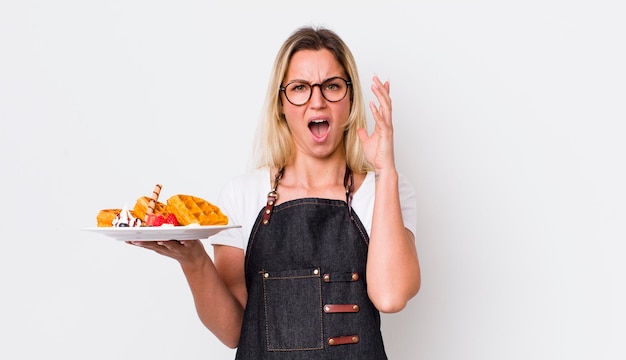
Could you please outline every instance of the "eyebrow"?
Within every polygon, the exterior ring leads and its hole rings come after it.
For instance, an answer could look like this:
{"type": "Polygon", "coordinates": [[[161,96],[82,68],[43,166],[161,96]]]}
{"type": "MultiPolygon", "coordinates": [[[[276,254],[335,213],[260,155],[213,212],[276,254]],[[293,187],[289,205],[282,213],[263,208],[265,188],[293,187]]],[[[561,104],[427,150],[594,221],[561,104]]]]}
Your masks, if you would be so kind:
{"type": "MultiPolygon", "coordinates": [[[[313,84],[312,82],[302,79],[292,79],[294,80],[289,80],[286,82],[287,84],[295,82],[300,82],[309,84],[313,84]]],[[[335,75],[327,78],[318,83],[319,84],[321,84],[331,79],[338,78],[344,79],[344,77],[339,75],[335,75]]]]}

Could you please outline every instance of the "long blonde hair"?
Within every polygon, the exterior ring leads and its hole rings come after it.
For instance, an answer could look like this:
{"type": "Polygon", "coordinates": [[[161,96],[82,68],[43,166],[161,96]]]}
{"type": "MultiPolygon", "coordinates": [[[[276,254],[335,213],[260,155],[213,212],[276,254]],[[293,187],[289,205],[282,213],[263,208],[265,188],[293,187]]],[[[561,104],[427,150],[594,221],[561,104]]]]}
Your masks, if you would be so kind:
{"type": "Polygon", "coordinates": [[[352,84],[350,92],[351,106],[350,113],[344,132],[344,145],[347,164],[354,172],[361,173],[372,169],[371,165],[366,161],[357,133],[358,128],[367,128],[367,123],[361,85],[355,61],[350,50],[340,37],[334,32],[326,28],[305,26],[298,29],[283,43],[276,57],[267,90],[264,113],[260,125],[255,152],[257,167],[262,167],[266,166],[277,169],[283,168],[292,155],[294,150],[291,134],[286,122],[281,112],[281,99],[279,90],[286,74],[292,55],[301,50],[317,50],[326,49],[331,52],[344,69],[352,84]]]}

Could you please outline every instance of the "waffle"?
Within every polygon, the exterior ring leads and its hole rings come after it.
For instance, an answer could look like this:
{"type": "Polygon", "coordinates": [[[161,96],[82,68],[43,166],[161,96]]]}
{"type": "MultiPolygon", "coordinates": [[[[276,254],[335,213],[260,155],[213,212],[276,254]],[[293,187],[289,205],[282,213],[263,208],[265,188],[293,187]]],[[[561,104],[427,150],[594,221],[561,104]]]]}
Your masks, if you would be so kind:
{"type": "Polygon", "coordinates": [[[218,207],[201,198],[189,195],[179,194],[170,197],[167,201],[166,211],[175,215],[180,225],[198,224],[203,226],[208,225],[224,225],[228,224],[228,217],[222,213],[218,207]]]}
{"type": "MultiPolygon", "coordinates": [[[[113,221],[118,214],[123,210],[121,209],[102,209],[104,210],[100,210],[97,216],[97,226],[100,227],[112,227],[112,225],[113,221]]],[[[130,210],[131,215],[135,218],[134,212],[130,210]]]]}
{"type": "MultiPolygon", "coordinates": [[[[141,196],[143,197],[138,198],[135,204],[133,211],[133,216],[143,221],[145,218],[146,212],[148,208],[151,198],[146,196],[141,196]]],[[[166,217],[168,213],[166,209],[166,204],[157,201],[154,211],[154,214],[160,214],[166,217]]]]}

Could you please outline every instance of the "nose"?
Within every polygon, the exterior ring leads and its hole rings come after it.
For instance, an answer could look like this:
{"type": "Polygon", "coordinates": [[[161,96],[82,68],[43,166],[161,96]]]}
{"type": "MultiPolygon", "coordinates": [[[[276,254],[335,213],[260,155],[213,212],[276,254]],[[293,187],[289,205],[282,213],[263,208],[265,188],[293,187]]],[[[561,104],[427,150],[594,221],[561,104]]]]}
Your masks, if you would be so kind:
{"type": "Polygon", "coordinates": [[[322,93],[320,84],[313,84],[311,90],[310,106],[318,108],[326,105],[326,101],[322,93]]]}

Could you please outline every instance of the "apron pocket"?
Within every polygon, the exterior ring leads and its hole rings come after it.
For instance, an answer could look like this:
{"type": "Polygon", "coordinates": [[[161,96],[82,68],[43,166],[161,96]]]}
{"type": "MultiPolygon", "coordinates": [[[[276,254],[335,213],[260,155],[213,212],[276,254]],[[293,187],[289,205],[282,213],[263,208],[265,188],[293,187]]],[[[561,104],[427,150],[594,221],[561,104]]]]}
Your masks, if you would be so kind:
{"type": "Polygon", "coordinates": [[[274,272],[261,272],[263,280],[267,347],[268,351],[312,350],[322,349],[324,345],[322,325],[321,279],[319,269],[304,269],[297,270],[274,272]]]}

